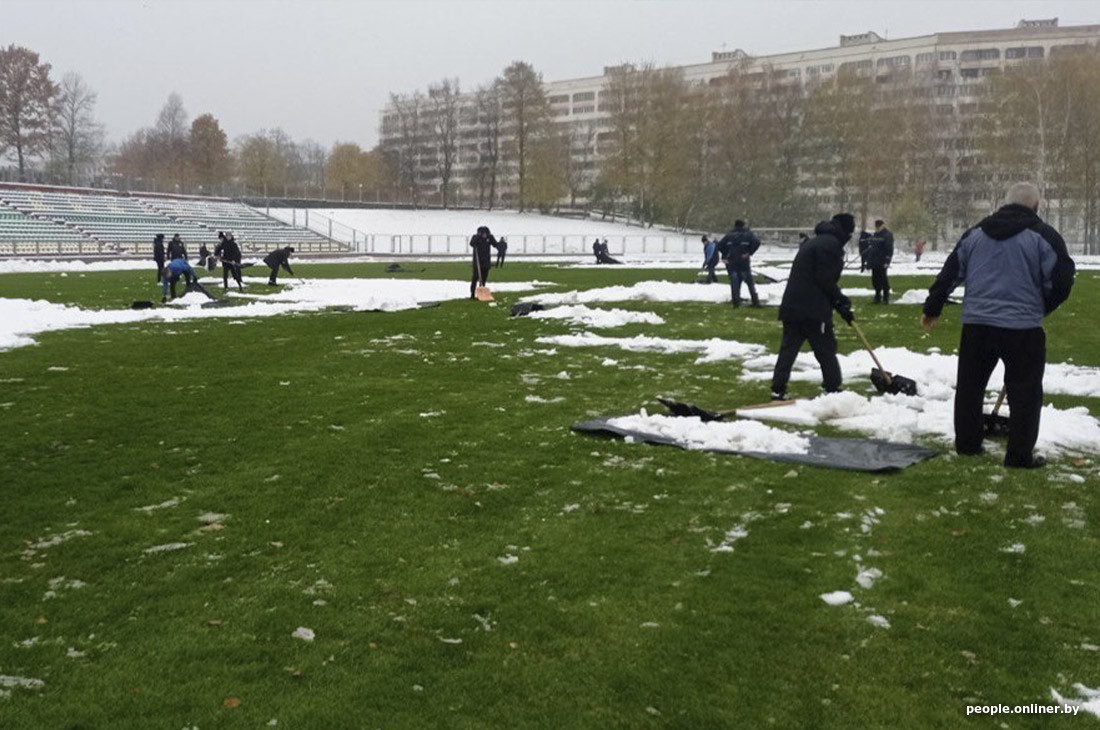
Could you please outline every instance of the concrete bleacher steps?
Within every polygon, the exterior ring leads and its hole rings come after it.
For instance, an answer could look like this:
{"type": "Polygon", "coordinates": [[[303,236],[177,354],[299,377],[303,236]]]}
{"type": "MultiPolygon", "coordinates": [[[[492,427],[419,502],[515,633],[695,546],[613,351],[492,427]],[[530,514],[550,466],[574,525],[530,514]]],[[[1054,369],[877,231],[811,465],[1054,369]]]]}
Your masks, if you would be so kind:
{"type": "Polygon", "coordinates": [[[71,189],[8,185],[0,185],[0,255],[48,253],[77,253],[110,252],[150,255],[154,236],[163,233],[167,239],[178,233],[193,252],[205,243],[212,251],[217,242],[217,231],[232,231],[245,252],[262,252],[289,245],[302,252],[345,251],[348,247],[312,231],[297,228],[271,218],[244,204],[229,200],[124,195],[115,191],[75,191],[71,189]]]}

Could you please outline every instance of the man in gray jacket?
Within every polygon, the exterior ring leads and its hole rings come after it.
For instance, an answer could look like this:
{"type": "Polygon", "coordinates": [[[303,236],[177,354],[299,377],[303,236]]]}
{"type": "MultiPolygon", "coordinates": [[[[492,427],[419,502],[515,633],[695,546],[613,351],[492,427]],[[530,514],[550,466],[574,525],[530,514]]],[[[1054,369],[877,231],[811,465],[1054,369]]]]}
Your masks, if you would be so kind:
{"type": "Polygon", "coordinates": [[[1042,382],[1045,366],[1045,334],[1042,320],[1069,297],[1076,269],[1061,235],[1037,216],[1041,196],[1035,184],[1018,182],[1009,189],[1005,206],[965,233],[946,261],[924,304],[922,324],[927,330],[935,326],[950,292],[959,284],[965,285],[954,414],[956,452],[962,455],[982,454],[984,394],[996,362],[1004,361],[1006,390],[1010,411],[1010,428],[1005,467],[1034,468],[1043,466],[1046,460],[1032,454],[1038,435],[1043,396],[1042,382]]]}

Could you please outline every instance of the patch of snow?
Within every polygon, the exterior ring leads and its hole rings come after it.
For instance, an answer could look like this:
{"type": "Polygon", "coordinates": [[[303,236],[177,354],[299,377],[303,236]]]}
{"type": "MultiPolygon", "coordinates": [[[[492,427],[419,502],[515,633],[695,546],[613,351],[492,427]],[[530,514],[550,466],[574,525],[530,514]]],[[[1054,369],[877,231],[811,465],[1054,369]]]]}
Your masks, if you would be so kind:
{"type": "Polygon", "coordinates": [[[134,508],[134,510],[148,514],[158,510],[172,508],[178,506],[182,501],[178,498],[174,497],[159,504],[155,504],[134,508]]]}
{"type": "Polygon", "coordinates": [[[809,448],[809,440],[806,436],[770,427],[753,421],[705,422],[696,417],[683,418],[649,414],[643,410],[637,415],[626,416],[610,419],[608,423],[616,427],[670,440],[678,445],[691,450],[710,449],[741,452],[778,453],[806,453],[809,448]]]}
{"type": "Polygon", "coordinates": [[[878,628],[889,629],[891,626],[889,620],[880,615],[872,615],[867,617],[867,621],[878,628]]]}
{"type": "Polygon", "coordinates": [[[869,568],[859,571],[855,579],[860,586],[865,589],[870,589],[874,587],[875,582],[883,576],[882,570],[876,568],[869,568]]]}
{"type": "Polygon", "coordinates": [[[291,634],[292,638],[300,639],[304,641],[311,642],[315,639],[315,633],[312,629],[305,627],[298,627],[291,634]]]}
{"type": "Polygon", "coordinates": [[[851,593],[847,591],[836,591],[828,593],[822,594],[821,593],[820,598],[829,605],[834,606],[844,605],[852,601],[853,597],[851,593]]]}
{"type": "Polygon", "coordinates": [[[763,355],[768,349],[761,345],[714,338],[707,340],[687,340],[671,339],[641,335],[629,338],[606,337],[587,332],[574,335],[547,336],[537,338],[537,343],[571,347],[617,347],[623,350],[633,352],[686,353],[701,353],[697,361],[701,363],[763,355]]]}
{"type": "Polygon", "coordinates": [[[1073,687],[1079,698],[1065,697],[1054,689],[1050,688],[1051,697],[1056,702],[1062,705],[1073,705],[1088,713],[1100,718],[1100,689],[1090,688],[1080,683],[1074,683],[1073,687]]]}
{"type": "Polygon", "coordinates": [[[153,546],[145,549],[144,552],[147,554],[151,554],[181,550],[191,546],[191,543],[179,542],[173,542],[153,546]]]}
{"type": "Polygon", "coordinates": [[[0,675],[0,687],[11,689],[15,688],[31,690],[40,690],[45,686],[45,682],[40,679],[22,677],[18,676],[0,675]]]}
{"type": "Polygon", "coordinates": [[[650,312],[641,312],[618,309],[595,309],[581,304],[571,306],[561,306],[533,312],[527,316],[532,319],[556,319],[567,320],[570,324],[601,329],[620,327],[630,324],[650,324],[657,325],[664,324],[665,320],[657,314],[650,312]]]}

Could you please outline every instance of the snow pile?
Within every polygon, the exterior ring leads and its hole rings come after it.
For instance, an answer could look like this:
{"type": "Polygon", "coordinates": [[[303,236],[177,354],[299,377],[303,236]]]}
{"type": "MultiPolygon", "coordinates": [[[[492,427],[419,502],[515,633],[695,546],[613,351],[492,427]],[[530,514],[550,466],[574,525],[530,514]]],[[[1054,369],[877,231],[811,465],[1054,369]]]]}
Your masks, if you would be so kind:
{"type": "Polygon", "coordinates": [[[1100,719],[1100,689],[1094,689],[1080,683],[1074,683],[1073,688],[1081,699],[1070,698],[1062,695],[1053,688],[1050,689],[1051,696],[1054,701],[1062,706],[1073,705],[1086,712],[1094,715],[1100,719]]]}
{"type": "MultiPolygon", "coordinates": [[[[953,415],[953,390],[944,398],[897,395],[879,395],[870,398],[850,391],[826,394],[810,400],[798,401],[788,405],[740,411],[738,415],[742,417],[808,427],[824,424],[889,441],[911,443],[919,436],[928,436],[950,443],[954,438],[953,415]]],[[[1100,424],[1084,406],[1063,410],[1050,406],[1044,406],[1037,448],[1047,454],[1096,452],[1100,447],[1100,424]]]]}
{"type": "MultiPolygon", "coordinates": [[[[728,303],[731,298],[730,287],[718,284],[706,286],[697,284],[653,280],[639,282],[631,286],[613,286],[556,293],[548,293],[525,297],[520,301],[537,303],[545,306],[635,301],[656,302],[679,302],[728,303]]],[[[759,298],[762,304],[779,305],[787,284],[779,282],[772,284],[761,284],[756,287],[759,298]]],[[[845,288],[844,293],[850,296],[873,296],[874,290],[845,288]]],[[[742,298],[748,298],[747,287],[742,287],[742,298]]]]}
{"type": "Polygon", "coordinates": [[[729,451],[792,454],[805,454],[809,448],[809,439],[805,436],[766,426],[755,421],[705,422],[695,417],[673,417],[661,415],[649,415],[644,409],[640,414],[609,419],[608,424],[613,427],[670,440],[687,449],[696,450],[712,450],[717,449],[729,451]]]}
{"type": "Polygon", "coordinates": [[[833,606],[837,606],[846,604],[852,601],[853,597],[851,593],[847,591],[835,591],[829,593],[821,594],[820,597],[826,604],[833,606]]]}
{"type": "Polygon", "coordinates": [[[64,272],[83,273],[126,270],[145,270],[155,272],[155,264],[149,259],[136,260],[132,259],[124,259],[88,262],[77,260],[44,260],[11,258],[0,260],[0,274],[17,273],[59,273],[64,272]]]}
{"type": "MultiPolygon", "coordinates": [[[[914,379],[918,382],[922,396],[940,399],[953,397],[957,371],[957,356],[935,352],[921,353],[899,347],[887,347],[876,350],[880,361],[891,371],[914,379]]],[[[1046,393],[1100,398],[1100,368],[1061,363],[1051,363],[1046,366],[1044,388],[1046,393]]],[[[869,354],[862,349],[851,353],[838,355],[838,359],[845,379],[855,381],[865,379],[875,365],[869,354]]],[[[791,380],[807,382],[820,381],[820,369],[811,352],[801,352],[792,371],[791,380]]],[[[771,380],[775,361],[774,356],[769,355],[745,361],[742,377],[748,380],[771,380]]],[[[1003,364],[998,363],[989,381],[989,389],[999,392],[1004,376],[1003,364]]]]}
{"type": "Polygon", "coordinates": [[[650,312],[638,312],[619,309],[604,310],[591,308],[584,305],[575,305],[556,307],[551,309],[535,311],[527,315],[534,319],[566,319],[573,325],[597,328],[611,328],[623,326],[629,324],[652,324],[657,325],[664,324],[665,320],[657,314],[650,312]]]}
{"type": "MultiPolygon", "coordinates": [[[[166,307],[141,310],[93,310],[39,300],[0,298],[0,351],[33,344],[33,336],[42,332],[102,325],[154,321],[167,322],[211,318],[239,319],[318,311],[337,306],[360,310],[394,311],[419,307],[420,303],[468,298],[469,284],[461,281],[398,279],[315,279],[298,284],[291,284],[280,291],[269,294],[233,297],[241,306],[206,308],[199,306],[166,307]]],[[[542,284],[536,282],[496,284],[497,291],[525,291],[542,284]]],[[[194,292],[175,301],[191,305],[208,301],[202,293],[194,292]]]]}
{"type": "Polygon", "coordinates": [[[629,338],[606,337],[587,332],[574,335],[548,336],[536,338],[537,343],[573,347],[609,346],[632,352],[688,353],[702,353],[696,362],[706,362],[751,357],[762,357],[767,351],[765,346],[715,338],[707,340],[678,340],[640,335],[629,338]]]}

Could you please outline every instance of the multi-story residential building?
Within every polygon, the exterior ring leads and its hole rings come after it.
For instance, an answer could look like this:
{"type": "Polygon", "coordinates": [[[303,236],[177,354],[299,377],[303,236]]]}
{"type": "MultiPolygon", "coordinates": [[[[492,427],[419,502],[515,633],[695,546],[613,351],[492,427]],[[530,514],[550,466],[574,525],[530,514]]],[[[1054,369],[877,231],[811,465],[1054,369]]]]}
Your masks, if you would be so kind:
{"type": "MultiPolygon", "coordinates": [[[[805,89],[847,70],[883,81],[902,69],[928,86],[940,113],[962,117],[977,112],[984,79],[996,71],[1029,60],[1041,59],[1100,45],[1100,24],[1060,26],[1057,19],[1024,21],[1009,29],[934,33],[918,37],[886,39],[873,32],[841,36],[836,46],[753,57],[743,49],[713,52],[711,61],[679,67],[687,81],[702,85],[719,83],[735,69],[749,76],[771,73],[805,89]]],[[[592,179],[598,170],[602,141],[609,136],[609,85],[613,76],[625,67],[606,67],[600,76],[544,82],[553,122],[568,126],[573,142],[573,164],[592,179]]],[[[420,132],[412,136],[393,103],[381,112],[381,143],[384,149],[414,152],[417,187],[426,200],[438,199],[440,181],[438,171],[438,144],[433,141],[431,112],[425,106],[415,124],[420,132]],[[416,138],[415,151],[408,143],[416,138]]],[[[467,203],[478,203],[475,183],[485,151],[478,141],[479,114],[473,94],[465,94],[460,98],[459,153],[452,180],[458,194],[456,200],[467,203]]],[[[496,191],[506,202],[514,192],[514,184],[505,181],[496,191]]],[[[828,203],[828,191],[816,191],[823,203],[828,203]]],[[[966,141],[951,146],[965,152],[966,141]]]]}

